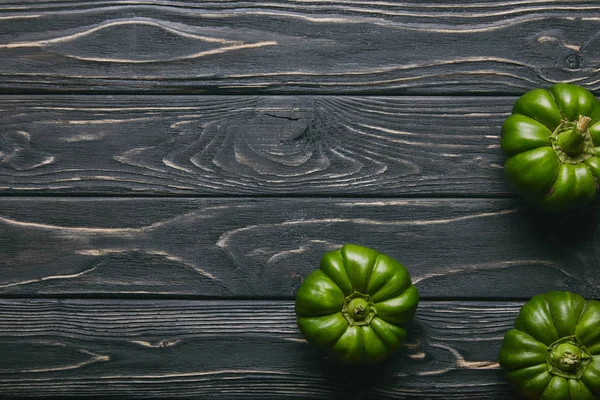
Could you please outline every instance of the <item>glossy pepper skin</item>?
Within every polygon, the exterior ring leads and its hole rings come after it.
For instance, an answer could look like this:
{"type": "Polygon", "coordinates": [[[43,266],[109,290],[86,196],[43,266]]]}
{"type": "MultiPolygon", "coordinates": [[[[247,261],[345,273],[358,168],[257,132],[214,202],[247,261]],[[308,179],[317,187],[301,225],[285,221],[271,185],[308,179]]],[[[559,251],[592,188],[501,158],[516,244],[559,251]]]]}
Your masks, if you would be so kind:
{"type": "Polygon", "coordinates": [[[600,103],[589,91],[579,86],[568,84],[556,84],[547,89],[537,89],[527,92],[517,100],[510,115],[503,124],[501,135],[501,147],[508,158],[505,164],[505,174],[512,188],[521,196],[548,211],[567,212],[586,207],[592,203],[596,196],[600,174],[600,103]]]}
{"type": "Polygon", "coordinates": [[[320,268],[312,272],[304,281],[297,293],[295,307],[299,329],[306,338],[309,343],[327,352],[335,358],[349,364],[368,363],[376,363],[389,357],[401,344],[406,338],[407,332],[401,325],[412,319],[416,311],[419,301],[418,291],[412,283],[407,269],[396,260],[369,248],[348,243],[340,249],[326,253],[321,260],[320,268]]]}
{"type": "Polygon", "coordinates": [[[600,399],[600,301],[588,300],[574,293],[558,291],[536,296],[523,306],[515,322],[515,327],[506,334],[500,353],[499,362],[506,372],[506,378],[525,399],[562,400],[589,400],[600,399]]]}

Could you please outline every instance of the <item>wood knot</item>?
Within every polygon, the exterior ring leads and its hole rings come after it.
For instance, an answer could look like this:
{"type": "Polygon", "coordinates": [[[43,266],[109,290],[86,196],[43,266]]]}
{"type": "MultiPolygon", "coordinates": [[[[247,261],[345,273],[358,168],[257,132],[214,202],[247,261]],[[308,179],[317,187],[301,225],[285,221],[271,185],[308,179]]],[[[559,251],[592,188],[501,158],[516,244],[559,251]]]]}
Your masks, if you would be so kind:
{"type": "Polygon", "coordinates": [[[34,149],[31,143],[31,138],[28,132],[21,131],[0,134],[0,166],[8,167],[17,171],[27,171],[53,163],[55,158],[44,152],[34,149]]]}
{"type": "Polygon", "coordinates": [[[575,54],[571,54],[567,56],[565,60],[567,65],[569,69],[576,70],[581,68],[583,64],[583,60],[579,55],[575,54]]]}

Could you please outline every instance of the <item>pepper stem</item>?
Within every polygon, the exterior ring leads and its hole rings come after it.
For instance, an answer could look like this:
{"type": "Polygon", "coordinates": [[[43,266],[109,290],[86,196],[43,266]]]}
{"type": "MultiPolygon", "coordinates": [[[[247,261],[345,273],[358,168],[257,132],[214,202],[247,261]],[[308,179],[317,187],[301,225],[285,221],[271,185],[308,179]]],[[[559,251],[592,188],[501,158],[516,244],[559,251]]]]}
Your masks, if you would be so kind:
{"type": "Polygon", "coordinates": [[[584,133],[587,131],[591,118],[589,117],[580,115],[576,123],[572,127],[572,129],[565,130],[558,135],[558,147],[563,151],[570,156],[577,156],[583,153],[585,146],[585,137],[584,133]]]}
{"type": "Polygon", "coordinates": [[[583,132],[588,128],[590,121],[591,123],[591,118],[589,117],[580,115],[576,124],[577,129],[581,132],[583,132]]]}
{"type": "Polygon", "coordinates": [[[372,319],[377,313],[375,306],[370,298],[370,296],[356,291],[345,298],[344,305],[342,309],[342,313],[351,326],[362,325],[369,325],[372,319]]]}
{"type": "Polygon", "coordinates": [[[364,320],[369,311],[369,305],[367,301],[361,298],[355,298],[350,302],[348,306],[348,310],[351,316],[356,320],[364,320]]]}
{"type": "Polygon", "coordinates": [[[547,359],[548,371],[553,375],[560,376],[569,379],[580,379],[589,365],[592,361],[593,357],[587,350],[581,341],[575,336],[569,336],[560,339],[548,347],[547,352],[547,359]]]}
{"type": "Polygon", "coordinates": [[[563,343],[558,346],[554,351],[554,360],[557,367],[563,371],[568,372],[575,370],[578,366],[581,360],[582,351],[578,347],[568,343],[563,343]]]}

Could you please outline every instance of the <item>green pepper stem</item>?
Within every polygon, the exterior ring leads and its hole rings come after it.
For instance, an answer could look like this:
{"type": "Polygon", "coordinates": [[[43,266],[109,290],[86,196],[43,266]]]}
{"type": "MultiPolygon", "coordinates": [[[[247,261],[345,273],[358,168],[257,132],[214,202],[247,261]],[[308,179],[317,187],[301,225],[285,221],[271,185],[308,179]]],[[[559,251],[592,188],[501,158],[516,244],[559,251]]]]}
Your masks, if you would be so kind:
{"type": "Polygon", "coordinates": [[[559,339],[547,348],[547,363],[550,374],[563,377],[569,379],[580,379],[590,363],[592,362],[593,358],[579,339],[575,336],[570,336],[559,339]]]}
{"type": "Polygon", "coordinates": [[[560,133],[558,137],[558,147],[563,151],[570,156],[578,156],[584,151],[585,145],[585,137],[584,133],[588,128],[591,118],[580,115],[578,120],[571,128],[560,133]]]}
{"type": "Polygon", "coordinates": [[[574,345],[568,343],[564,343],[556,347],[554,351],[554,355],[556,366],[560,369],[564,371],[571,371],[577,368],[581,360],[581,349],[574,345]]]}
{"type": "Polygon", "coordinates": [[[348,310],[351,316],[356,320],[363,320],[369,312],[369,304],[365,299],[361,298],[354,298],[348,305],[348,310]]]}
{"type": "Polygon", "coordinates": [[[591,123],[591,118],[589,117],[580,115],[576,124],[576,126],[579,132],[585,132],[586,129],[587,131],[590,121],[591,123]]]}
{"type": "Polygon", "coordinates": [[[351,326],[360,325],[368,325],[377,313],[375,306],[368,295],[356,291],[345,298],[344,304],[342,309],[342,313],[351,326]]]}

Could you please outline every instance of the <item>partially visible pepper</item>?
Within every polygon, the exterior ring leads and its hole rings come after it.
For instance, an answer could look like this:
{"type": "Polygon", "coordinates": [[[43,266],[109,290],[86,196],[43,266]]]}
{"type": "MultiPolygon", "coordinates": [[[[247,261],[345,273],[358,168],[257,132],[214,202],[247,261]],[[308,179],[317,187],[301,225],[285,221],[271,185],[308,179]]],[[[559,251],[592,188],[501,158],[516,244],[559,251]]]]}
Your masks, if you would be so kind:
{"type": "Polygon", "coordinates": [[[564,212],[586,207],[594,201],[598,188],[598,180],[600,176],[600,104],[591,92],[579,86],[568,84],[556,84],[547,89],[537,89],[527,92],[517,100],[510,115],[503,124],[501,138],[501,146],[508,158],[505,164],[505,174],[512,188],[521,196],[548,211],[564,212]]]}
{"type": "Polygon", "coordinates": [[[506,378],[525,399],[580,400],[596,400],[600,398],[600,301],[587,300],[575,293],[558,291],[536,296],[523,306],[515,322],[515,328],[506,333],[499,357],[499,362],[506,372],[506,378]]]}

